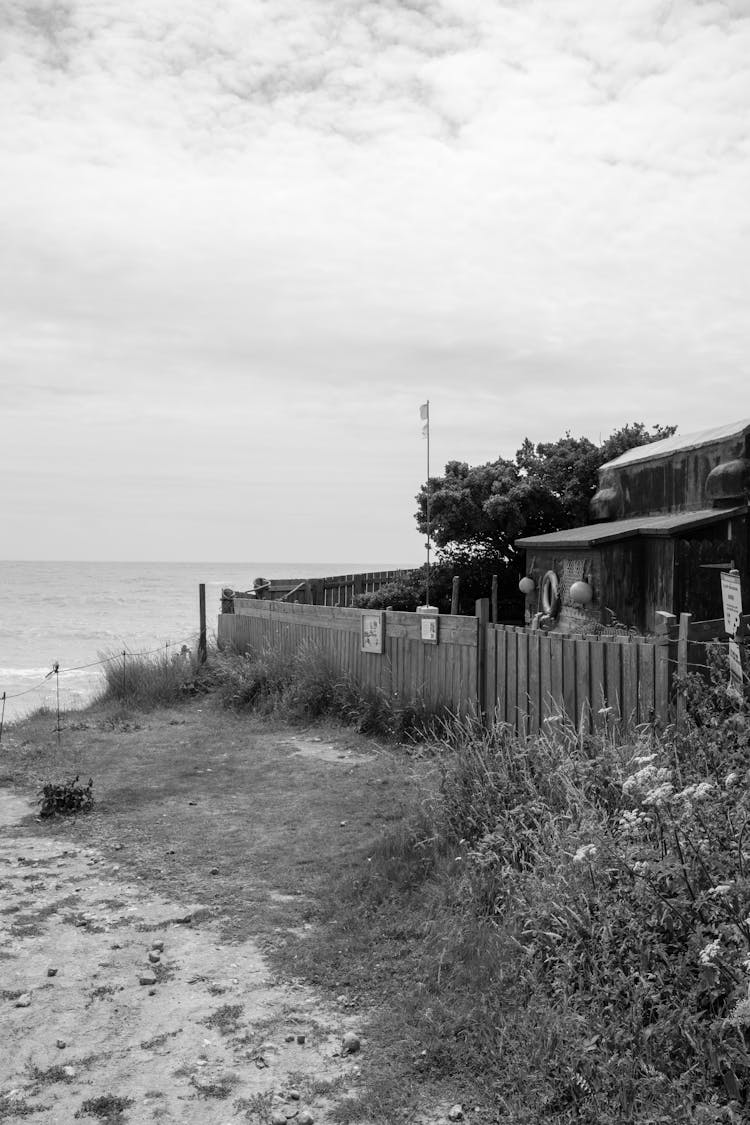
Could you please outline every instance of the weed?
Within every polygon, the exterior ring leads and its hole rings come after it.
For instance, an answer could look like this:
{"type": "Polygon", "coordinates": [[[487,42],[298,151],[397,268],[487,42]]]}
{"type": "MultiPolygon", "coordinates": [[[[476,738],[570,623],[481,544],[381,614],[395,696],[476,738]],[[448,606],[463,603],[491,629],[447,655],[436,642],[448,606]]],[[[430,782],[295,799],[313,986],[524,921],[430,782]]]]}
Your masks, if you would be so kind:
{"type": "Polygon", "coordinates": [[[73,780],[63,783],[46,783],[40,791],[40,817],[45,818],[51,817],[57,814],[66,815],[88,812],[93,806],[93,781],[91,777],[86,785],[80,782],[78,774],[73,780]]]}
{"type": "Polygon", "coordinates": [[[273,1089],[265,1092],[259,1092],[250,1096],[236,1099],[232,1106],[236,1113],[244,1113],[246,1120],[262,1125],[266,1125],[270,1122],[274,1104],[274,1096],[273,1089]]]}
{"type": "Polygon", "coordinates": [[[239,1081],[239,1076],[233,1073],[228,1073],[212,1081],[200,1078],[194,1075],[191,1076],[191,1083],[198,1091],[203,1096],[207,1098],[227,1099],[239,1081]]]}
{"type": "Polygon", "coordinates": [[[142,1050],[150,1050],[156,1047],[165,1045],[170,1038],[174,1038],[182,1032],[182,1028],[175,1031],[162,1033],[149,1040],[141,1041],[139,1045],[142,1050]]]}
{"type": "Polygon", "coordinates": [[[243,1004],[227,1004],[219,1008],[211,1015],[205,1018],[202,1022],[206,1027],[216,1029],[223,1035],[227,1035],[236,1031],[239,1020],[244,1008],[243,1004]]]}
{"type": "Polygon", "coordinates": [[[26,1117],[42,1112],[49,1107],[41,1106],[33,1106],[28,1104],[25,1100],[20,1097],[14,1097],[4,1094],[0,1094],[0,1121],[10,1118],[14,1120],[19,1118],[26,1117]]]}
{"type": "Polygon", "coordinates": [[[86,1100],[74,1115],[76,1119],[86,1116],[97,1117],[110,1125],[119,1125],[124,1121],[123,1114],[128,1107],[133,1104],[133,1099],[109,1094],[86,1100]]]}

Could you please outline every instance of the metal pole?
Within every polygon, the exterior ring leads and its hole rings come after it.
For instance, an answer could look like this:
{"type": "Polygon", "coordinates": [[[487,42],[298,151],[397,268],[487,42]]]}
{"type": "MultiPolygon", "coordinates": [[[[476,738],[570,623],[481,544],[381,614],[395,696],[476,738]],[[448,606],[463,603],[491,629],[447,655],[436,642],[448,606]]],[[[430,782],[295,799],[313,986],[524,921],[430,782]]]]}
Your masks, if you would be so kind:
{"type": "Polygon", "coordinates": [[[430,606],[430,548],[431,526],[431,507],[430,484],[430,431],[429,398],[426,403],[427,409],[426,431],[427,441],[427,532],[426,555],[426,605],[430,606]]]}

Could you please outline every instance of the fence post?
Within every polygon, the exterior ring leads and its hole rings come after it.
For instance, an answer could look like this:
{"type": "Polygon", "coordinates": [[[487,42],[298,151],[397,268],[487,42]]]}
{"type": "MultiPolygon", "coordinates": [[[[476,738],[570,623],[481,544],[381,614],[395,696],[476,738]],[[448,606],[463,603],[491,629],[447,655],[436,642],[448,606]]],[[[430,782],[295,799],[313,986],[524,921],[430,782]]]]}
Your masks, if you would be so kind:
{"type": "MultiPolygon", "coordinates": [[[[677,656],[677,673],[680,678],[688,674],[688,644],[689,628],[692,615],[688,613],[680,613],[677,656]]],[[[677,721],[684,719],[686,710],[686,703],[684,689],[679,689],[677,697],[677,721]]]]}
{"type": "Polygon", "coordinates": [[[451,611],[450,611],[452,615],[457,615],[459,611],[459,594],[460,580],[459,576],[454,576],[452,580],[451,611]]]}
{"type": "Polygon", "coordinates": [[[205,583],[199,583],[199,628],[198,655],[199,663],[205,663],[207,658],[206,623],[206,588],[205,583]]]}
{"type": "Polygon", "coordinates": [[[489,599],[481,598],[476,601],[475,610],[477,621],[477,656],[476,660],[477,672],[477,710],[480,721],[484,721],[486,709],[486,667],[487,627],[489,620],[489,599]]]}
{"type": "Polygon", "coordinates": [[[493,573],[491,584],[491,620],[493,624],[497,624],[498,616],[498,575],[493,573]]]}

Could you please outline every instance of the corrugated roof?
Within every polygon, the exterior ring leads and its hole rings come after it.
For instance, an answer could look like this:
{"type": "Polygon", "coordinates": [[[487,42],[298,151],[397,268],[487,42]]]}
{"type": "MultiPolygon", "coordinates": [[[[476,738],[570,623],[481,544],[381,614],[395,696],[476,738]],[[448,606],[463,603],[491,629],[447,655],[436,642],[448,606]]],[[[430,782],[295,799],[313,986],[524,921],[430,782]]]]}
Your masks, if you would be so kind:
{"type": "Polygon", "coordinates": [[[695,448],[734,437],[740,437],[750,432],[750,419],[686,435],[677,434],[669,438],[632,449],[602,466],[602,469],[613,467],[617,468],[630,464],[670,455],[676,452],[695,448]]]}
{"type": "Polygon", "coordinates": [[[669,537],[679,533],[720,521],[748,511],[745,505],[727,509],[712,508],[689,512],[630,517],[623,520],[599,523],[516,540],[516,546],[525,549],[565,547],[588,547],[633,537],[669,537]]]}

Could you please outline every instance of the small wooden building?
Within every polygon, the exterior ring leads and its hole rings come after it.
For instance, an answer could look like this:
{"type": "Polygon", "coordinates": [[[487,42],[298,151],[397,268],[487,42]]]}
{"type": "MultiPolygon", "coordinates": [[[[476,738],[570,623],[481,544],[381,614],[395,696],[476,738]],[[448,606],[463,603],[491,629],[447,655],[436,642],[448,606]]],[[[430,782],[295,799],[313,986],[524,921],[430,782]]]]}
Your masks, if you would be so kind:
{"type": "Polygon", "coordinates": [[[734,564],[742,576],[743,604],[750,605],[748,503],[750,499],[750,419],[688,436],[676,436],[628,451],[599,469],[599,487],[591,503],[592,522],[586,526],[517,540],[517,546],[525,551],[527,579],[527,624],[568,632],[588,631],[617,622],[644,634],[655,630],[658,611],[693,613],[694,620],[722,617],[720,571],[734,564]]]}

